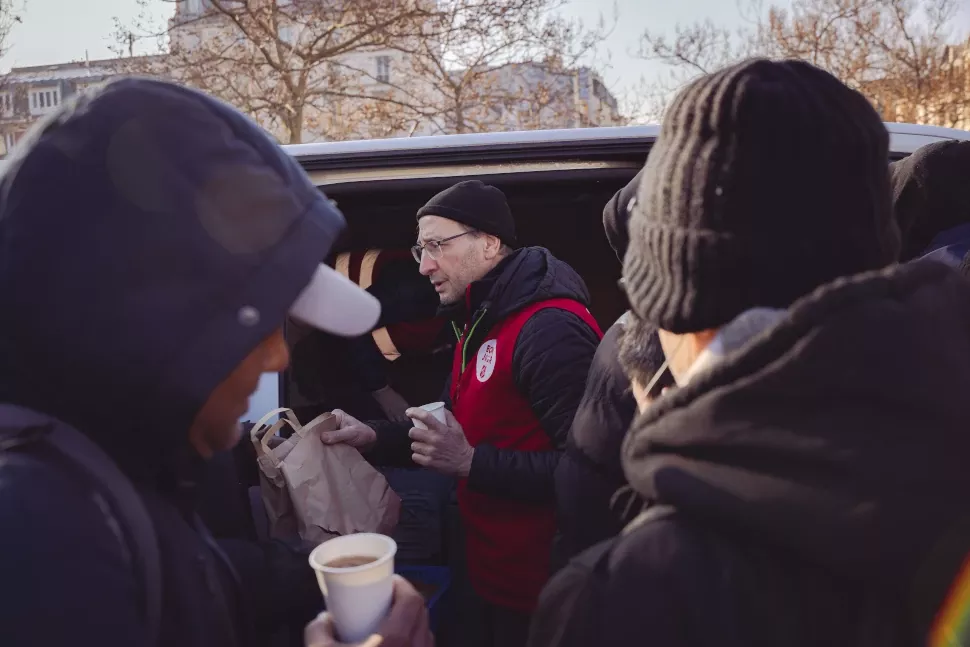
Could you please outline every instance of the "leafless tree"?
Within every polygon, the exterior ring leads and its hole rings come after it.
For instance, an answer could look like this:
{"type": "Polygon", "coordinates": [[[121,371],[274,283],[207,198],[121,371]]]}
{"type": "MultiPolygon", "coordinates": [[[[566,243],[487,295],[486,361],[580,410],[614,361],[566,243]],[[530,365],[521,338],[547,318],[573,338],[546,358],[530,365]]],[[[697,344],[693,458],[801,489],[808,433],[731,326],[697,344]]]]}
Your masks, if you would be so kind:
{"type": "MultiPolygon", "coordinates": [[[[567,65],[589,55],[602,39],[603,29],[589,30],[555,15],[563,0],[207,0],[209,11],[160,29],[140,20],[132,25],[117,24],[115,35],[120,55],[133,53],[132,43],[154,38],[161,56],[133,63],[129,72],[165,76],[225,99],[253,117],[285,143],[296,143],[312,137],[338,139],[406,134],[420,128],[428,132],[461,132],[484,129],[488,117],[497,122],[495,107],[550,97],[540,83],[525,94],[517,84],[501,84],[497,68],[539,58],[557,66],[551,78],[568,74],[567,65]]],[[[536,113],[548,116],[548,106],[536,113]]]]}
{"type": "MultiPolygon", "coordinates": [[[[143,63],[136,64],[130,72],[165,76],[220,97],[252,116],[287,143],[302,142],[307,122],[340,139],[342,130],[353,131],[353,125],[344,124],[338,109],[331,109],[332,98],[358,90],[365,80],[344,75],[337,62],[359,54],[387,49],[394,40],[416,36],[429,15],[425,0],[326,0],[207,0],[205,12],[173,22],[164,29],[138,22],[134,25],[117,25],[116,40],[124,46],[138,40],[155,39],[162,54],[146,69],[143,63]]],[[[147,10],[148,0],[139,0],[147,10]]]]}
{"type": "Polygon", "coordinates": [[[428,37],[399,44],[403,69],[394,85],[394,95],[400,101],[403,114],[415,120],[431,124],[439,132],[477,132],[523,128],[561,127],[581,124],[584,118],[582,103],[577,101],[576,84],[579,66],[593,58],[610,31],[602,18],[594,29],[560,17],[565,0],[442,0],[428,37]]]}
{"type": "Polygon", "coordinates": [[[9,51],[11,44],[10,37],[15,26],[22,23],[22,15],[25,8],[25,3],[21,0],[0,0],[0,57],[6,55],[9,51]]]}
{"type": "MultiPolygon", "coordinates": [[[[794,0],[790,8],[770,6],[764,11],[759,3],[748,4],[748,25],[735,33],[705,22],[679,27],[671,41],[647,31],[640,42],[640,56],[667,64],[671,75],[653,86],[655,94],[668,99],[672,91],[693,77],[749,56],[802,59],[822,67],[869,97],[886,119],[951,126],[970,124],[970,85],[968,49],[964,42],[968,34],[957,31],[958,0],[794,0]]],[[[655,113],[662,110],[663,102],[651,106],[655,113]]]]}

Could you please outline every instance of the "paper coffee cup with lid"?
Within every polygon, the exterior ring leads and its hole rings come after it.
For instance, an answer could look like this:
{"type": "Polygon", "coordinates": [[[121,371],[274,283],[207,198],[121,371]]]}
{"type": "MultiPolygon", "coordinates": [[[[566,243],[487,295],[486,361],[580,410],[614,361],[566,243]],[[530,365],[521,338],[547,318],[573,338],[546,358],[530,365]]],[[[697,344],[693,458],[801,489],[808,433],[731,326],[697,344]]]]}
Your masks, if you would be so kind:
{"type": "MultiPolygon", "coordinates": [[[[437,402],[426,404],[418,408],[422,409],[432,414],[434,418],[443,424],[446,424],[446,408],[444,402],[437,402]]],[[[427,426],[419,420],[412,418],[412,422],[415,428],[422,429],[427,429],[427,426]]]]}
{"type": "Polygon", "coordinates": [[[390,610],[393,594],[394,559],[397,551],[396,542],[390,537],[374,533],[359,533],[335,538],[323,543],[310,553],[309,562],[315,573],[340,640],[345,643],[359,643],[375,633],[390,610]]]}

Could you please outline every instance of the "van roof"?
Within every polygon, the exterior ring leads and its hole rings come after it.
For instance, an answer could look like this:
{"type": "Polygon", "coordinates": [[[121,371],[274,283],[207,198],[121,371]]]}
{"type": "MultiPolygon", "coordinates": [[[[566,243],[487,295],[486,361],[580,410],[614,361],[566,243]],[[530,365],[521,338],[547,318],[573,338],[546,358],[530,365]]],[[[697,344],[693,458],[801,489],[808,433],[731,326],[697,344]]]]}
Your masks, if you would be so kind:
{"type": "MultiPolygon", "coordinates": [[[[478,149],[539,149],[552,146],[560,149],[572,143],[581,143],[595,147],[619,145],[623,148],[649,146],[658,136],[660,129],[658,125],[567,129],[446,135],[299,144],[282,146],[286,151],[306,166],[313,166],[314,160],[337,161],[331,158],[379,159],[386,156],[395,158],[409,156],[421,151],[434,151],[445,154],[472,151],[478,149]]],[[[970,140],[970,132],[951,128],[890,122],[885,124],[891,136],[890,151],[895,156],[910,154],[922,146],[942,140],[970,140]]],[[[7,163],[0,160],[0,172],[7,163]]]]}
{"type": "MultiPolygon", "coordinates": [[[[660,125],[566,129],[445,135],[300,144],[283,146],[289,153],[301,161],[324,157],[375,156],[382,154],[415,152],[421,150],[474,149],[486,147],[540,147],[551,144],[579,143],[596,144],[629,142],[652,143],[659,136],[660,125]]],[[[926,144],[949,139],[970,140],[970,132],[942,127],[891,122],[885,124],[891,136],[891,153],[907,154],[926,144]]]]}

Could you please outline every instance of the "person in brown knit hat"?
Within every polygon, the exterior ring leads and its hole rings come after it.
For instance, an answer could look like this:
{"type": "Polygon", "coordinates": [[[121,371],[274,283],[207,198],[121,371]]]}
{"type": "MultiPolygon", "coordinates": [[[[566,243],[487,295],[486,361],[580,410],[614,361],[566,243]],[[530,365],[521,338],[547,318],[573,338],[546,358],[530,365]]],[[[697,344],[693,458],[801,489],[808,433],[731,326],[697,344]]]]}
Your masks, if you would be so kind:
{"type": "Polygon", "coordinates": [[[887,131],[868,101],[826,72],[799,61],[779,63],[756,60],[718,72],[689,86],[670,106],[659,137],[647,161],[630,227],[631,247],[626,256],[625,275],[630,296],[641,316],[666,330],[677,333],[713,329],[753,306],[787,307],[799,297],[835,278],[885,266],[897,259],[900,242],[890,203],[887,131]]]}
{"type": "Polygon", "coordinates": [[[962,276],[942,263],[895,264],[900,239],[890,206],[887,132],[867,100],[829,74],[803,62],[751,60],[701,78],[687,87],[672,104],[645,168],[632,214],[624,277],[632,311],[641,321],[659,327],[666,366],[677,381],[634,421],[622,446],[623,471],[645,510],[616,537],[577,556],[543,591],[529,639],[533,647],[580,645],[748,646],[921,645],[970,546],[967,509],[970,402],[970,293],[962,276]]]}

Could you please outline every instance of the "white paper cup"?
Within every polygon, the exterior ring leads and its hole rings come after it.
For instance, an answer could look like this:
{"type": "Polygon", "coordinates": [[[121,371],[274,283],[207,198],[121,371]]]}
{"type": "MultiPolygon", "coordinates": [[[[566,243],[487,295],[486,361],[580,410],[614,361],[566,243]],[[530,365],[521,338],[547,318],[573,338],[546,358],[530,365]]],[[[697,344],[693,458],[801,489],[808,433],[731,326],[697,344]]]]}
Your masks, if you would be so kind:
{"type": "MultiPolygon", "coordinates": [[[[434,418],[443,424],[446,424],[445,409],[445,402],[436,402],[421,406],[420,408],[432,414],[434,418]]],[[[422,422],[416,419],[412,418],[412,422],[415,428],[422,429],[427,429],[427,426],[422,422]]]]}
{"type": "Polygon", "coordinates": [[[388,536],[372,533],[360,533],[336,538],[323,543],[310,553],[309,562],[314,571],[341,641],[347,643],[360,642],[375,633],[391,607],[393,590],[394,560],[397,548],[396,542],[388,536]],[[374,562],[351,568],[333,568],[325,565],[332,561],[347,556],[368,556],[377,558],[374,562]]]}

